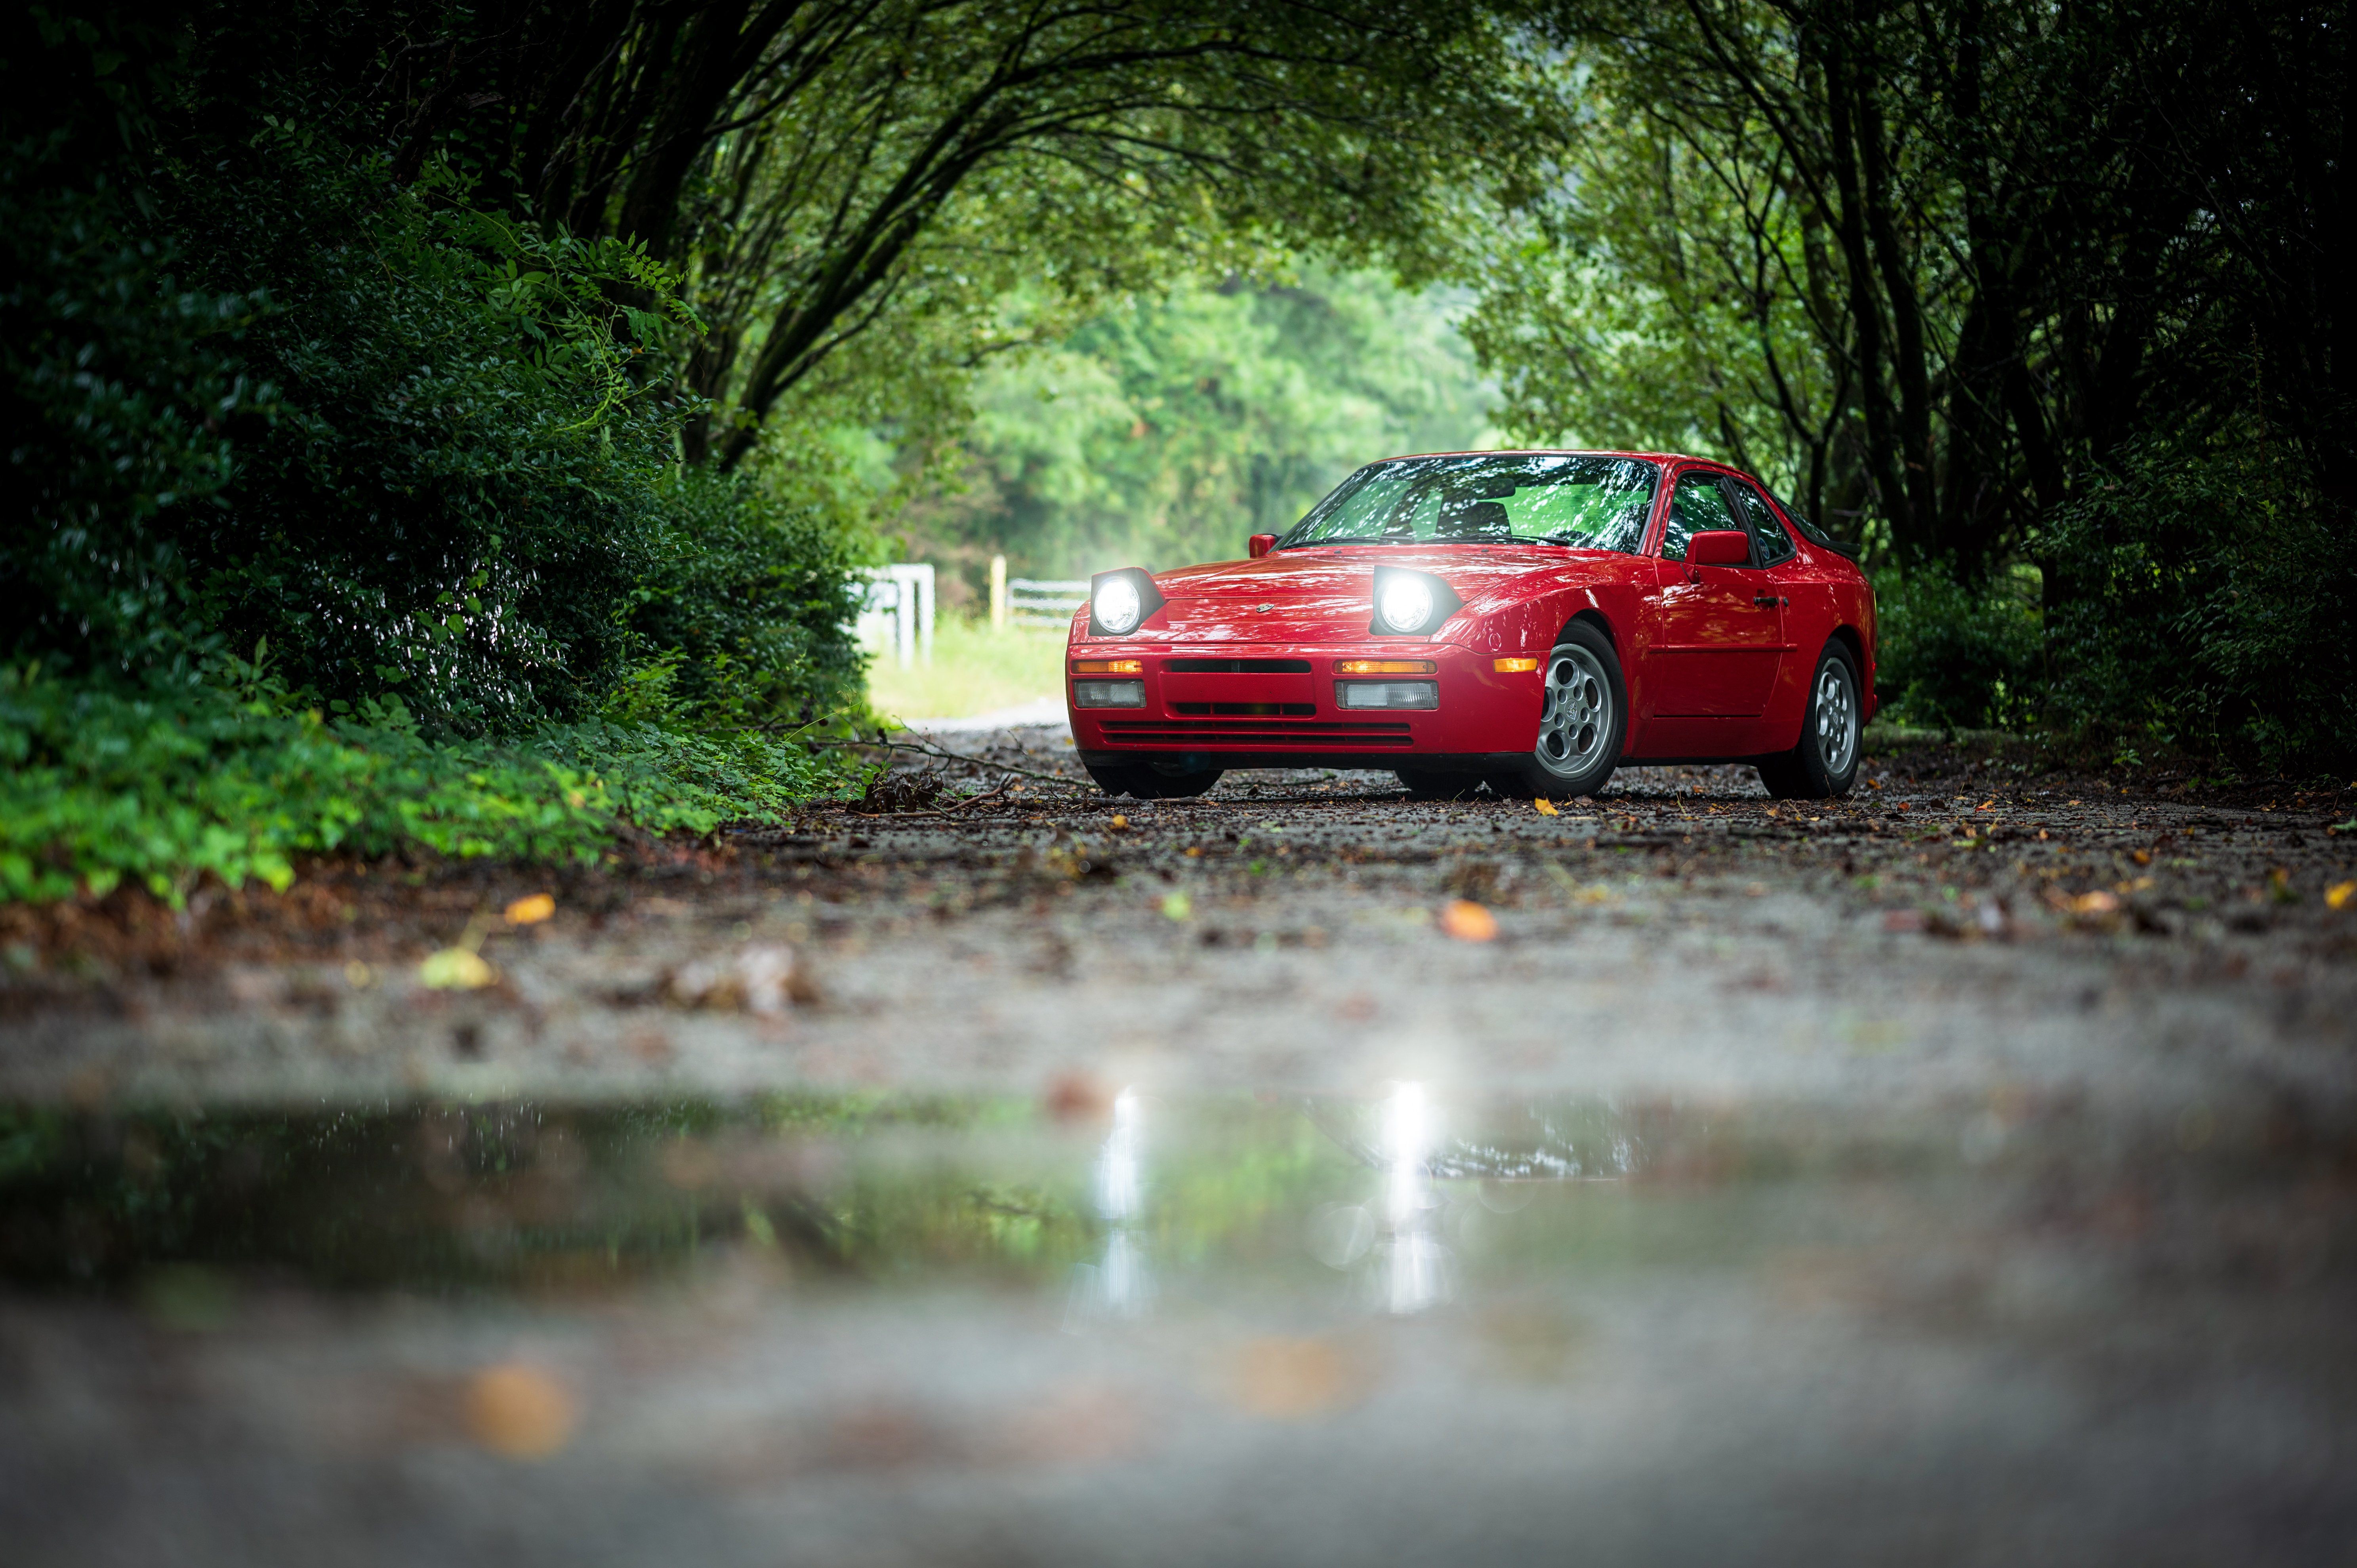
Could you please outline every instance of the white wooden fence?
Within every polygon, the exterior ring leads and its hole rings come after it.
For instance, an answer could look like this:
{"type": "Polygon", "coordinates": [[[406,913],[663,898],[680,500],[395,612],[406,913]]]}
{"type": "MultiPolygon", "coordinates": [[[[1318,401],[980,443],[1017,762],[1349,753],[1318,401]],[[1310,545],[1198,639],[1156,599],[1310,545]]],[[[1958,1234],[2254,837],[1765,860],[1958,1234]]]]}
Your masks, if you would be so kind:
{"type": "Polygon", "coordinates": [[[1008,614],[1014,625],[1062,628],[1068,625],[1074,611],[1088,602],[1090,580],[1041,580],[1013,578],[1008,581],[1008,614]]]}
{"type": "Polygon", "coordinates": [[[855,629],[862,642],[891,648],[903,669],[919,660],[931,663],[935,619],[935,568],[930,564],[899,564],[864,570],[859,574],[868,584],[855,629]]]}

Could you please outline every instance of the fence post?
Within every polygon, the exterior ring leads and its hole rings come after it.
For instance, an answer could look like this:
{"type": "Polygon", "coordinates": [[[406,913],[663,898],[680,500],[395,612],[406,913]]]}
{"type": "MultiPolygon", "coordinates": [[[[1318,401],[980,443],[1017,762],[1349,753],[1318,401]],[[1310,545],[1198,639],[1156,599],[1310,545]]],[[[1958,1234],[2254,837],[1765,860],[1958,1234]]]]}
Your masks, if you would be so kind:
{"type": "Polygon", "coordinates": [[[990,565],[989,605],[990,625],[994,632],[1005,630],[1007,616],[1006,584],[1006,563],[1004,554],[994,554],[990,565]]]}

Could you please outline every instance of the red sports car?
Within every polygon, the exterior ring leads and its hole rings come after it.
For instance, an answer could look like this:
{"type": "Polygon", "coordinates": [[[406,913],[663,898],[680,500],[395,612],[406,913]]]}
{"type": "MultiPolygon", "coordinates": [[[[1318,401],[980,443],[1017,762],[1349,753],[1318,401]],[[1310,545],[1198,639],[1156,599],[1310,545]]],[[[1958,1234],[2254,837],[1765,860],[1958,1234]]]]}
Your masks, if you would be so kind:
{"type": "Polygon", "coordinates": [[[1133,568],[1099,574],[1069,636],[1068,699],[1080,758],[1104,790],[1145,798],[1200,795],[1231,768],[1391,768],[1416,797],[1458,796],[1484,782],[1501,795],[1570,798],[1598,793],[1621,763],[1748,762],[1779,797],[1837,797],[1851,789],[1873,700],[1876,601],[1847,545],[1777,502],[1757,480],[1716,463],[1662,454],[1526,451],[1405,456],[1372,464],[1353,474],[1283,536],[1254,535],[1248,559],[1157,574],[1133,568]]]}

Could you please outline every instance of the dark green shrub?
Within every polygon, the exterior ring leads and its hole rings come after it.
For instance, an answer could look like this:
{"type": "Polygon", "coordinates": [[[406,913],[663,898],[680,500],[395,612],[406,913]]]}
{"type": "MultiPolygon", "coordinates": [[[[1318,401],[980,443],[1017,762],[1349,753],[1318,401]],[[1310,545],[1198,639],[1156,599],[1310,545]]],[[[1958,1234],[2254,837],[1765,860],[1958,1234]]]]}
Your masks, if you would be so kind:
{"type": "Polygon", "coordinates": [[[749,478],[690,469],[659,487],[651,562],[637,587],[628,625],[642,651],[656,656],[669,699],[695,725],[807,723],[860,704],[865,658],[851,634],[859,590],[850,575],[866,541],[851,526],[813,505],[783,503],[749,478]]]}
{"type": "Polygon", "coordinates": [[[1932,563],[1906,571],[1888,570],[1878,574],[1878,693],[1889,716],[1901,722],[1949,727],[2003,727],[2021,725],[2036,718],[2043,694],[2042,628],[2035,584],[2009,575],[1976,585],[1961,585],[1944,567],[1932,563]]]}
{"type": "Polygon", "coordinates": [[[2350,633],[2357,600],[2357,534],[2298,469],[2289,447],[2244,436],[2190,451],[2156,443],[2132,450],[2110,473],[2051,519],[2040,552],[2048,561],[2055,715],[2083,733],[2244,758],[2269,768],[2342,767],[2357,755],[2357,640],[2350,633]]]}

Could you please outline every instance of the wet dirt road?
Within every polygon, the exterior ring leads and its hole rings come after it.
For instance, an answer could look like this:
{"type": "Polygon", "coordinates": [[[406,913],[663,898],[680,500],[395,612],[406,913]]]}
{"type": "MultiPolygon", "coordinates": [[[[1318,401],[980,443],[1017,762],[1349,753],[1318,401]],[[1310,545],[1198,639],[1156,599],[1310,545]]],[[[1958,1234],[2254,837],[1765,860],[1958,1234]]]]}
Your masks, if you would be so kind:
{"type": "Polygon", "coordinates": [[[1886,747],[1850,802],[1771,803],[1745,769],[1632,770],[1600,801],[1408,803],[1380,775],[1234,776],[1200,801],[1110,802],[1060,783],[1057,737],[1031,731],[961,746],[1041,775],[966,805],[1006,773],[945,766],[886,815],[840,811],[587,873],[319,866],[286,896],[218,898],[183,919],[126,905],[12,919],[0,1027],[0,1531],[40,1562],[219,1561],[504,1561],[920,1562],[1857,1561],[2344,1562],[2357,1536],[2357,1141],[2350,1074],[2357,1035],[2357,847],[2349,796],[2188,789],[2040,772],[1996,752],[1886,747]],[[475,989],[427,988],[420,963],[456,945],[484,961],[475,989]],[[512,925],[501,911],[545,891],[553,917],[512,925]]]}

